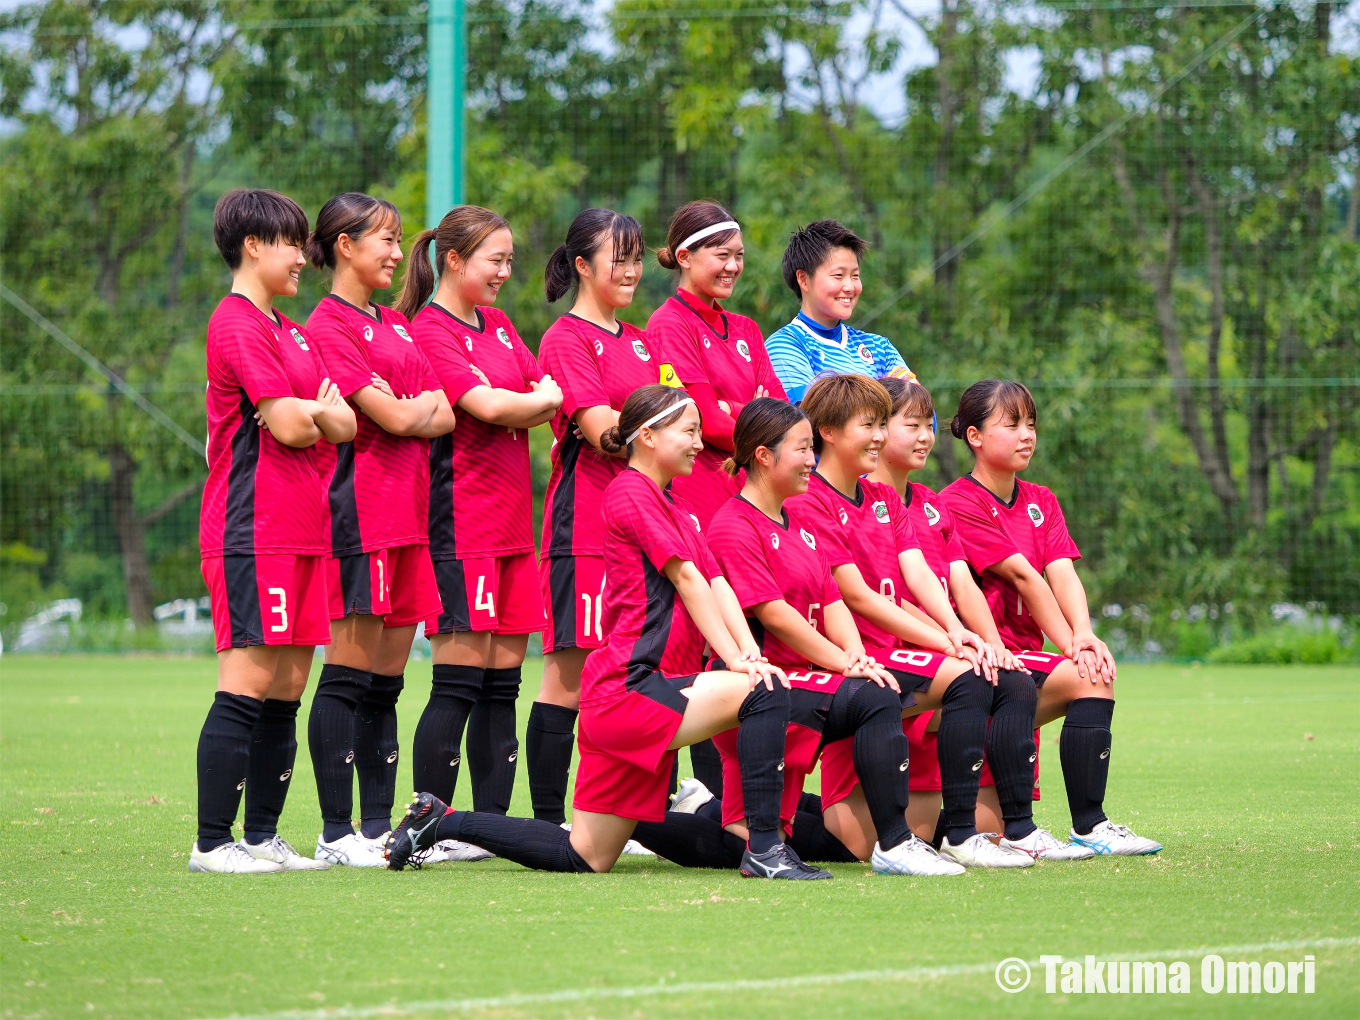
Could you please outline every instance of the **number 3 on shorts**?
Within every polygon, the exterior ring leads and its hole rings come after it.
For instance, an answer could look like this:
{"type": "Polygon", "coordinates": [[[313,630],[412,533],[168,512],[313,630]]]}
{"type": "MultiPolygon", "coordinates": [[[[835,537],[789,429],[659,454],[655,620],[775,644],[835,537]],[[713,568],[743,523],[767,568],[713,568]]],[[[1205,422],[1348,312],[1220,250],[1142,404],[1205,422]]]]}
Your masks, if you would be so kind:
{"type": "Polygon", "coordinates": [[[286,590],[281,587],[272,587],[267,589],[268,594],[277,598],[277,604],[269,608],[271,612],[277,614],[279,618],[279,622],[269,628],[272,633],[283,633],[289,629],[286,599],[286,590]]]}

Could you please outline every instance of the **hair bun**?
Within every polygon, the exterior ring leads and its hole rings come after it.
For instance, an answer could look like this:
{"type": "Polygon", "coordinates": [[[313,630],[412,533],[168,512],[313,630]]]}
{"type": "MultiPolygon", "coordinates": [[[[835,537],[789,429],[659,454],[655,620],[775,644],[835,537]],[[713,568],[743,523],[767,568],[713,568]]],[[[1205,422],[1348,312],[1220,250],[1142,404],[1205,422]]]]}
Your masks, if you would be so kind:
{"type": "Polygon", "coordinates": [[[957,414],[950,419],[950,432],[956,438],[961,440],[965,438],[966,430],[958,414],[957,414]]]}
{"type": "Polygon", "coordinates": [[[326,252],[317,237],[317,233],[314,229],[308,235],[303,246],[303,253],[311,264],[318,269],[323,269],[326,264],[326,252]]]}
{"type": "Polygon", "coordinates": [[[601,433],[600,442],[600,447],[608,453],[616,453],[624,449],[626,445],[618,424],[608,428],[601,433]]]}
{"type": "Polygon", "coordinates": [[[668,270],[673,270],[678,268],[678,262],[673,251],[668,247],[662,247],[655,252],[656,258],[659,265],[668,270]]]}

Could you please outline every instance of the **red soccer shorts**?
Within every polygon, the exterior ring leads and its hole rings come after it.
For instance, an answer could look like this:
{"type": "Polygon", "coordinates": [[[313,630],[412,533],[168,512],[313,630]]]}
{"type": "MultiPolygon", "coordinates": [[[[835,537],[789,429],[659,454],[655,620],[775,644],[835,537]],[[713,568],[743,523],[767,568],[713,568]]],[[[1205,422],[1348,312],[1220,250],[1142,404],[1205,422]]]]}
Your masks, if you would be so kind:
{"type": "Polygon", "coordinates": [[[319,555],[263,554],[251,556],[207,557],[202,562],[202,574],[209,590],[217,651],[252,646],[313,646],[330,642],[326,556],[319,555]]]}
{"type": "Polygon", "coordinates": [[[351,614],[383,616],[385,627],[411,626],[440,612],[440,599],[427,545],[407,545],[330,559],[328,566],[330,578],[330,620],[340,620],[351,614]]]}
{"type": "Polygon", "coordinates": [[[540,567],[541,603],[547,618],[543,631],[543,649],[545,653],[573,648],[598,649],[604,644],[601,632],[605,578],[603,557],[587,556],[565,556],[544,559],[540,567]]]}
{"type": "Polygon", "coordinates": [[[538,566],[535,554],[531,552],[483,559],[441,560],[435,566],[443,611],[426,620],[426,633],[485,632],[514,635],[537,632],[544,629],[544,617],[538,589],[538,566]]]}

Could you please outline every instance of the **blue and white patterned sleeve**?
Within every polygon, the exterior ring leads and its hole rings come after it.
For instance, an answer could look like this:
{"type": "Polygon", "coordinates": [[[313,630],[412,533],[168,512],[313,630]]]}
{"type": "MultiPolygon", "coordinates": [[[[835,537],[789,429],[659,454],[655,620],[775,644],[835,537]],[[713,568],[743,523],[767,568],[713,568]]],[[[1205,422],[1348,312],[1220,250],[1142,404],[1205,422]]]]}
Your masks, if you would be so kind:
{"type": "Polygon", "coordinates": [[[790,402],[797,404],[801,401],[806,390],[815,377],[815,371],[804,345],[804,341],[798,330],[788,324],[765,339],[765,349],[775,373],[784,389],[790,402]]]}

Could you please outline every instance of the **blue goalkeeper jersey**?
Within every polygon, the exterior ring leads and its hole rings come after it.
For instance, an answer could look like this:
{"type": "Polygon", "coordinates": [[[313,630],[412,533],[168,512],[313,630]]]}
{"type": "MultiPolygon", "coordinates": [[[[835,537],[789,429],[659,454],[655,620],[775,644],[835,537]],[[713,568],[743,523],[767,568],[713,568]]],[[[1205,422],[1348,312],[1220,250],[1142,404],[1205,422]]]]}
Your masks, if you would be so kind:
{"type": "Polygon", "coordinates": [[[892,376],[912,380],[916,378],[892,343],[883,336],[855,329],[842,322],[828,330],[800,312],[794,320],[768,337],[765,342],[766,350],[776,374],[792,402],[800,403],[807,388],[814,380],[823,375],[860,374],[879,379],[892,376]]]}

